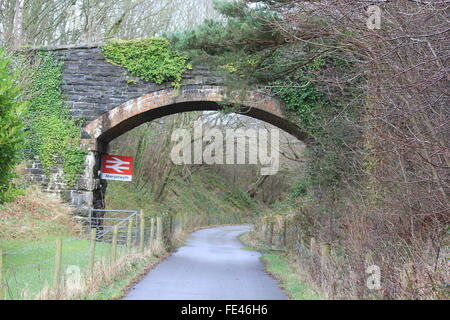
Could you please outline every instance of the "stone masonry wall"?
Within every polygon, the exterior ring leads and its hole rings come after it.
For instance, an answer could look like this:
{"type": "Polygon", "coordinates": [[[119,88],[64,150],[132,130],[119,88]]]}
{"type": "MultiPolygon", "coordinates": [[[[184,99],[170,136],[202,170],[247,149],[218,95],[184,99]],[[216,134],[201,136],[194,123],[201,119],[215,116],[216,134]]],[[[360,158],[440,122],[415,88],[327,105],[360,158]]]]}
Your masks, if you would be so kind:
{"type": "MultiPolygon", "coordinates": [[[[75,47],[61,47],[44,49],[52,52],[56,58],[64,63],[61,87],[63,95],[74,118],[79,119],[81,124],[85,124],[125,102],[151,92],[169,88],[171,83],[159,85],[143,81],[128,74],[126,69],[109,63],[103,56],[100,48],[95,44],[75,47]]],[[[74,209],[75,217],[84,217],[88,215],[90,207],[103,208],[104,192],[106,188],[106,183],[101,181],[98,176],[99,154],[91,151],[86,158],[85,170],[74,187],[69,188],[64,182],[61,168],[55,168],[50,176],[46,176],[39,159],[28,162],[28,179],[42,186],[44,191],[70,204],[74,209]]],[[[186,72],[183,78],[183,86],[206,84],[213,85],[221,82],[206,68],[196,68],[186,72]]]]}
{"type": "MultiPolygon", "coordinates": [[[[131,99],[139,97],[148,93],[168,88],[170,87],[170,83],[159,85],[143,81],[138,78],[130,76],[125,68],[111,64],[102,56],[100,48],[75,48],[77,49],[56,50],[55,53],[64,63],[64,67],[61,88],[70,108],[74,118],[81,119],[87,123],[97,118],[102,114],[131,99]]],[[[213,85],[221,82],[206,68],[198,67],[186,72],[183,77],[183,86],[190,85],[213,85]]]]}

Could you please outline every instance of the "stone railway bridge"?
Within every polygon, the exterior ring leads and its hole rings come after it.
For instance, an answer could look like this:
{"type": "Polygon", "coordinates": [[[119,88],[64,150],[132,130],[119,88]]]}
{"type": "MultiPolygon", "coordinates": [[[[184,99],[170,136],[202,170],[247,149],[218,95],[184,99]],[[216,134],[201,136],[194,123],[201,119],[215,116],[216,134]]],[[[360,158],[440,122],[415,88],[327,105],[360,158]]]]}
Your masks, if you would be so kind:
{"type": "MultiPolygon", "coordinates": [[[[42,185],[44,190],[57,196],[74,207],[75,215],[85,216],[90,208],[102,208],[106,183],[98,178],[101,154],[107,152],[110,141],[137,126],[164,116],[188,111],[219,110],[226,95],[221,79],[204,67],[196,67],[184,74],[181,88],[175,90],[168,84],[157,85],[129,76],[124,68],[108,63],[101,53],[101,45],[86,45],[38,48],[41,50],[53,52],[64,64],[62,78],[61,90],[75,119],[82,120],[83,126],[82,134],[83,148],[89,151],[85,164],[85,169],[75,186],[69,188],[63,181],[61,169],[55,169],[50,177],[45,176],[41,165],[38,160],[31,162],[28,168],[29,179],[42,185]]],[[[308,138],[299,128],[285,117],[282,103],[256,89],[245,94],[245,99],[227,97],[227,102],[243,106],[237,112],[272,124],[304,141],[308,138]]]]}

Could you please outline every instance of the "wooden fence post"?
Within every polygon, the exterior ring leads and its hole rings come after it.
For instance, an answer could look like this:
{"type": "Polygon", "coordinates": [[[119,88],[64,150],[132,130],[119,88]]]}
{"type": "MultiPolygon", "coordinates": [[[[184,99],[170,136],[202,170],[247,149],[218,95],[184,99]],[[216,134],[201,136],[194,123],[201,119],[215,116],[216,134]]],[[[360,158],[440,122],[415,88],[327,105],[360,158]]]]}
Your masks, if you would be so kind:
{"type": "Polygon", "coordinates": [[[89,252],[89,272],[91,277],[93,277],[94,271],[95,256],[96,238],[97,229],[96,228],[92,228],[91,231],[90,243],[89,252]]]}
{"type": "Polygon", "coordinates": [[[325,267],[328,260],[330,256],[331,252],[331,244],[327,243],[323,243],[321,246],[321,268],[323,268],[325,267]]]}
{"type": "Polygon", "coordinates": [[[114,226],[113,233],[112,243],[111,252],[111,262],[114,263],[116,262],[117,256],[117,247],[118,229],[118,225],[114,226]]]}
{"type": "Polygon", "coordinates": [[[401,271],[400,279],[402,288],[402,294],[404,299],[406,299],[411,298],[411,294],[412,278],[412,263],[405,263],[402,268],[401,271]]]}
{"type": "Polygon", "coordinates": [[[274,223],[272,220],[270,223],[270,232],[269,245],[272,246],[273,244],[274,228],[274,223]]]}
{"type": "Polygon", "coordinates": [[[0,247],[0,300],[4,300],[5,298],[5,296],[4,291],[5,293],[3,282],[3,251],[0,247]]]}
{"type": "Polygon", "coordinates": [[[152,246],[153,244],[153,243],[155,236],[155,230],[154,223],[155,225],[155,220],[156,219],[152,218],[150,220],[150,234],[148,244],[149,242],[149,246],[152,246]]]}
{"type": "Polygon", "coordinates": [[[268,224],[267,217],[265,217],[263,222],[264,230],[264,242],[267,246],[268,242],[268,235],[269,229],[268,224]]]}
{"type": "Polygon", "coordinates": [[[303,256],[305,252],[305,243],[304,239],[301,239],[300,242],[300,254],[303,256]]]}
{"type": "Polygon", "coordinates": [[[365,261],[365,267],[367,270],[367,267],[373,264],[373,257],[372,252],[368,252],[367,254],[366,252],[364,263],[365,261]]]}
{"type": "Polygon", "coordinates": [[[133,231],[134,221],[134,217],[131,217],[129,220],[127,234],[127,250],[130,251],[132,247],[132,241],[133,231]]]}
{"type": "Polygon", "coordinates": [[[61,283],[61,273],[62,253],[62,240],[61,238],[57,238],[55,242],[56,243],[55,254],[54,272],[53,275],[53,288],[57,291],[59,291],[61,283]]]}
{"type": "Polygon", "coordinates": [[[314,237],[313,236],[310,240],[310,252],[312,256],[315,252],[316,245],[316,241],[314,237]]]}
{"type": "Polygon", "coordinates": [[[156,220],[157,224],[156,228],[157,242],[160,244],[158,245],[162,244],[162,224],[161,217],[157,217],[156,220]]]}
{"type": "Polygon", "coordinates": [[[139,251],[142,255],[144,253],[144,249],[145,233],[145,223],[144,210],[141,209],[140,212],[140,238],[139,247],[139,251]]]}

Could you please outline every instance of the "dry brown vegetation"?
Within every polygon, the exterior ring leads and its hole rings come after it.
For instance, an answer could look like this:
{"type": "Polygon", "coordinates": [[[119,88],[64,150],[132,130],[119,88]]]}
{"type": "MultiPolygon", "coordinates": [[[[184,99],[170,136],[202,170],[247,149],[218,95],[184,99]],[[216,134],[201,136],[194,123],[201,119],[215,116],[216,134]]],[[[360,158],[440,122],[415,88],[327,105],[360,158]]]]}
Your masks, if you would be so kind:
{"type": "Polygon", "coordinates": [[[17,239],[24,240],[41,239],[43,235],[70,235],[75,236],[80,234],[82,226],[72,219],[72,210],[67,204],[63,204],[60,200],[49,197],[36,186],[30,186],[24,191],[24,195],[18,196],[14,202],[0,206],[0,240],[12,240],[17,239]]]}
{"type": "MultiPolygon", "coordinates": [[[[354,155],[355,162],[349,163],[352,174],[344,174],[343,184],[338,190],[324,186],[315,190],[315,200],[307,199],[298,203],[290,228],[289,247],[300,257],[299,261],[310,271],[312,279],[326,289],[330,297],[381,298],[389,299],[404,298],[421,299],[448,298],[449,258],[448,235],[450,218],[449,203],[449,101],[448,97],[449,25],[449,3],[445,1],[322,1],[306,6],[294,4],[290,11],[282,11],[285,19],[305,32],[299,35],[286,30],[286,37],[293,42],[311,42],[317,49],[330,50],[338,49],[356,64],[352,76],[362,76],[366,79],[360,88],[364,95],[348,102],[361,104],[363,117],[359,122],[348,121],[349,127],[360,129],[361,137],[356,145],[347,147],[354,155]],[[320,258],[315,258],[316,250],[310,243],[312,236],[319,243],[329,243],[336,254],[323,273],[320,269],[320,258]],[[381,268],[382,290],[369,291],[365,284],[367,261],[381,268]],[[367,17],[361,14],[369,4],[379,4],[381,11],[381,28],[372,30],[365,28],[367,17]],[[320,40],[332,39],[332,43],[320,40]],[[318,15],[324,19],[315,20],[318,15]],[[305,257],[305,252],[313,256],[305,257]]],[[[327,76],[316,80],[323,86],[337,90],[345,85],[344,79],[327,76]]]]}
{"type": "Polygon", "coordinates": [[[35,298],[39,300],[68,300],[91,299],[102,299],[101,290],[110,287],[115,291],[106,297],[109,299],[118,299],[125,295],[128,285],[132,284],[135,278],[139,278],[140,274],[150,270],[157,263],[164,252],[161,248],[149,247],[143,253],[139,253],[135,250],[119,258],[116,262],[112,263],[106,259],[97,262],[94,267],[94,276],[90,277],[89,274],[83,274],[81,280],[72,285],[67,282],[58,290],[56,290],[46,285],[35,298]]]}

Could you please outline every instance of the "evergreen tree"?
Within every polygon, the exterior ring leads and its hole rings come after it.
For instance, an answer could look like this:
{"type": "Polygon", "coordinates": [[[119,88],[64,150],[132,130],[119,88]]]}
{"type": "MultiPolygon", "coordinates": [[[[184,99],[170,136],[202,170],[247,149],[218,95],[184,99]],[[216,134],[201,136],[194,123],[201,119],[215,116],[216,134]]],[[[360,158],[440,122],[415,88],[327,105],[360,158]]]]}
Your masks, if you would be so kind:
{"type": "Polygon", "coordinates": [[[354,155],[347,147],[354,145],[359,138],[360,132],[356,124],[361,104],[354,99],[361,88],[358,84],[362,79],[358,68],[349,68],[355,61],[350,50],[343,50],[342,45],[348,39],[340,35],[340,29],[331,28],[330,18],[326,16],[327,11],[315,12],[312,3],[300,1],[278,1],[266,0],[260,1],[236,0],[234,1],[216,1],[215,6],[225,19],[218,21],[208,20],[195,29],[173,34],[169,37],[177,49],[187,51],[195,63],[205,63],[210,62],[210,66],[218,66],[218,70],[223,72],[227,88],[241,91],[256,86],[267,88],[267,94],[272,94],[284,101],[289,114],[302,130],[308,133],[310,141],[314,141],[315,147],[311,152],[311,180],[317,186],[328,185],[333,188],[337,185],[342,173],[348,169],[354,155]]]}
{"type": "Polygon", "coordinates": [[[342,54],[336,48],[332,51],[329,47],[341,41],[329,27],[322,16],[295,17],[295,12],[305,9],[305,3],[298,1],[279,1],[265,0],[261,1],[239,0],[232,1],[215,1],[215,7],[225,18],[219,21],[207,20],[196,29],[175,33],[169,36],[177,49],[189,51],[192,58],[199,58],[205,61],[212,61],[212,65],[220,65],[224,69],[236,75],[236,79],[245,80],[252,83],[265,84],[304,71],[305,66],[311,63],[315,58],[323,56],[335,56],[342,54]]]}

